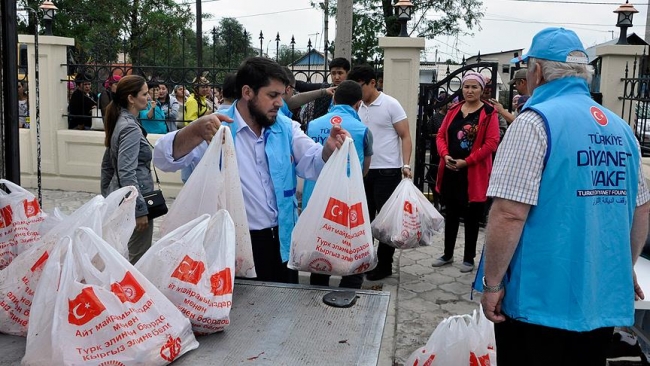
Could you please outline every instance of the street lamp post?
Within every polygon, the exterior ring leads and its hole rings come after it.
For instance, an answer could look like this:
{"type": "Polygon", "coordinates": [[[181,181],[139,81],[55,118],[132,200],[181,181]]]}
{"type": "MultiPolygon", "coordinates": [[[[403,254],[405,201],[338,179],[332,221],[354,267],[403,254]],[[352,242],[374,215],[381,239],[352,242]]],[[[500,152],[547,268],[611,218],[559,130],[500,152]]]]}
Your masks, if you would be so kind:
{"type": "Polygon", "coordinates": [[[280,61],[279,60],[279,45],[280,39],[279,32],[278,32],[275,39],[276,43],[276,62],[280,61]]]}
{"type": "Polygon", "coordinates": [[[264,38],[263,33],[264,32],[260,31],[260,35],[259,37],[260,43],[259,56],[261,57],[263,54],[263,40],[264,38]]]}
{"type": "Polygon", "coordinates": [[[291,48],[291,61],[292,71],[293,71],[295,59],[295,40],[294,35],[292,35],[290,44],[291,48]]]}
{"type": "Polygon", "coordinates": [[[396,11],[397,18],[401,25],[401,29],[399,37],[409,37],[407,30],[406,24],[411,18],[414,5],[411,1],[407,0],[401,0],[393,5],[395,7],[396,11]]]}
{"type": "Polygon", "coordinates": [[[620,36],[617,44],[622,45],[627,45],[627,28],[632,26],[633,15],[638,12],[631,3],[630,5],[628,0],[626,0],[626,3],[621,5],[613,12],[617,14],[617,21],[616,26],[620,28],[620,36]]]}
{"type": "Polygon", "coordinates": [[[52,25],[53,19],[58,9],[50,0],[45,0],[38,8],[43,11],[43,23],[45,28],[44,35],[53,35],[52,30],[52,25]]]}

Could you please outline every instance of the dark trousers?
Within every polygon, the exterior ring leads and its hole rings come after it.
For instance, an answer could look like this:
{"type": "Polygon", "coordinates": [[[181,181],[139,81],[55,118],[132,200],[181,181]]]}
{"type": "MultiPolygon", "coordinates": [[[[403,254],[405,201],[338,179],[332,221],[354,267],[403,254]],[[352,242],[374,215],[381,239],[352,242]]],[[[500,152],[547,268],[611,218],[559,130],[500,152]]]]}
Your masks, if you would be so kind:
{"type": "Polygon", "coordinates": [[[460,223],[460,217],[464,216],[465,238],[465,244],[463,261],[473,264],[476,253],[476,246],[478,238],[479,228],[479,223],[484,214],[485,206],[485,202],[473,202],[468,204],[464,204],[459,202],[448,202],[445,207],[446,212],[445,219],[445,236],[444,240],[445,244],[444,258],[449,259],[453,257],[455,245],[460,223]]]}
{"type": "MultiPolygon", "coordinates": [[[[342,276],[339,286],[341,288],[361,289],[363,282],[363,274],[353,274],[355,275],[342,276]]],[[[329,286],[330,275],[312,273],[310,276],[310,285],[321,286],[329,286]]]]}
{"type": "MultiPolygon", "coordinates": [[[[370,221],[372,221],[401,181],[402,177],[401,168],[393,169],[370,169],[364,180],[364,184],[369,211],[370,221]]],[[[376,270],[383,271],[392,271],[393,255],[396,249],[387,244],[380,242],[377,253],[378,263],[376,270]]]]}
{"type": "Polygon", "coordinates": [[[257,277],[255,280],[269,282],[292,283],[298,283],[298,272],[287,267],[287,262],[283,262],[280,253],[280,244],[278,232],[278,227],[259,230],[250,230],[253,255],[257,277]]]}
{"type": "Polygon", "coordinates": [[[612,341],[613,327],[601,328],[586,332],[576,332],[527,323],[508,318],[505,322],[495,324],[495,330],[497,354],[497,365],[502,366],[517,366],[521,365],[534,366],[605,366],[607,345],[612,341]]]}

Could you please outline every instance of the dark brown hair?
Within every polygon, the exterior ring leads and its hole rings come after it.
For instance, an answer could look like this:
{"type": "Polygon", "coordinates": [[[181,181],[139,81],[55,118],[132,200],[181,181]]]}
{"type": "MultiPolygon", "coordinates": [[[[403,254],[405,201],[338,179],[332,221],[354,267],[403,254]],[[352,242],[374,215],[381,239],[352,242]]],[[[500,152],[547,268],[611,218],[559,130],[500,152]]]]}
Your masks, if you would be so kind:
{"type": "Polygon", "coordinates": [[[147,81],[142,77],[137,75],[129,75],[122,78],[117,84],[117,88],[112,101],[109,104],[106,109],[106,115],[104,116],[105,134],[105,146],[110,148],[110,141],[122,108],[128,109],[129,103],[128,96],[130,95],[136,97],[147,81]]]}

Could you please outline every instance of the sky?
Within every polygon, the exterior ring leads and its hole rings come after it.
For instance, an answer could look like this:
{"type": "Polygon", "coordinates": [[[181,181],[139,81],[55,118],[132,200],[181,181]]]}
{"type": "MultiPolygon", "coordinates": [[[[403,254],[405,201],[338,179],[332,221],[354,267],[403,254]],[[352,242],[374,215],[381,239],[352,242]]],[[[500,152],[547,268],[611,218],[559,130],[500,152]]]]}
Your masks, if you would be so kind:
{"type": "MultiPolygon", "coordinates": [[[[476,54],[480,51],[483,54],[529,47],[533,36],[541,29],[552,26],[560,26],[575,30],[586,48],[619,37],[619,30],[616,26],[616,14],[612,12],[623,2],[609,0],[483,0],[483,17],[478,28],[466,29],[469,35],[449,36],[440,36],[426,42],[424,58],[429,61],[434,61],[437,49],[439,59],[443,61],[449,58],[456,60],[476,54]]],[[[234,17],[252,34],[254,47],[259,47],[259,32],[263,32],[265,37],[262,42],[262,51],[274,56],[276,47],[276,33],[280,34],[280,45],[289,45],[292,34],[296,41],[296,49],[306,50],[308,39],[319,51],[323,49],[324,18],[322,10],[311,7],[309,0],[202,0],[203,12],[212,14],[214,18],[203,21],[203,29],[206,33],[224,17],[234,17]]],[[[640,12],[634,16],[633,27],[628,29],[628,35],[634,32],[643,37],[645,33],[646,13],[649,6],[641,0],[634,0],[630,3],[640,12]]],[[[333,41],[335,37],[335,18],[329,18],[329,40],[333,41]]],[[[193,4],[193,0],[177,0],[177,2],[187,2],[193,4]]],[[[434,19],[437,15],[432,13],[426,16],[434,19]]],[[[195,7],[191,5],[193,12],[195,7]]]]}

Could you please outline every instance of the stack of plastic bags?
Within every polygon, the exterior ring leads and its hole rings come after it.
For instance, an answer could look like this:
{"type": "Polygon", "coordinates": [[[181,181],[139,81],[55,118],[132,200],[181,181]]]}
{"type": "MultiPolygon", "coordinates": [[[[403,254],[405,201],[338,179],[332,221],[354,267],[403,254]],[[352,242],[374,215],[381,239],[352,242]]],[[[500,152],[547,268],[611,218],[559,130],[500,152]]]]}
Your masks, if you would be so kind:
{"type": "MultiPolygon", "coordinates": [[[[12,260],[0,273],[0,332],[28,337],[23,365],[129,364],[166,365],[198,346],[189,319],[181,313],[171,301],[127,261],[128,251],[127,244],[135,226],[135,201],[138,191],[133,187],[125,187],[106,197],[96,196],[69,216],[56,212],[49,216],[42,215],[39,225],[29,228],[38,234],[38,238],[12,260]]],[[[12,185],[12,192],[23,189],[12,185]]]]}
{"type": "Polygon", "coordinates": [[[449,317],[440,322],[430,337],[425,346],[419,348],[410,355],[406,362],[405,366],[496,366],[496,345],[493,324],[484,315],[481,307],[470,315],[458,315],[449,317]]]}

